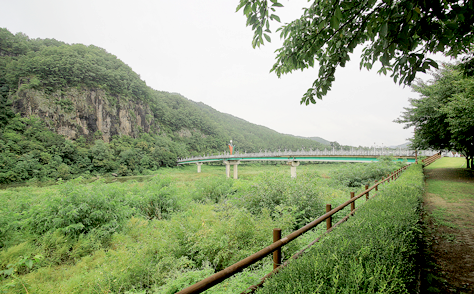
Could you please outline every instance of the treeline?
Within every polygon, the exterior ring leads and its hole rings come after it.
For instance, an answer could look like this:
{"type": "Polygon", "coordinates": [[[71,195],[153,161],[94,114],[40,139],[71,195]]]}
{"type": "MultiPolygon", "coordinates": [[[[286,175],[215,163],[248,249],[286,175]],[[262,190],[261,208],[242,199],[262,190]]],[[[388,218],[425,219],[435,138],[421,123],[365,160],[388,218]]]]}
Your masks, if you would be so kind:
{"type": "MultiPolygon", "coordinates": [[[[227,150],[227,145],[231,139],[237,151],[257,152],[261,150],[331,148],[316,141],[281,134],[262,126],[258,126],[230,115],[221,113],[206,105],[191,101],[179,94],[155,90],[147,86],[131,68],[116,57],[103,49],[92,45],[68,44],[52,39],[32,39],[21,33],[13,34],[6,29],[0,28],[0,152],[1,170],[0,183],[24,181],[32,179],[65,178],[87,173],[91,174],[113,172],[122,175],[138,174],[164,166],[172,166],[178,157],[221,153],[227,150]],[[158,123],[159,129],[154,129],[155,133],[141,132],[133,138],[125,136],[113,136],[109,143],[101,141],[100,132],[90,134],[70,142],[55,133],[55,129],[49,129],[36,118],[17,117],[11,101],[18,98],[18,93],[27,90],[39,91],[48,95],[54,92],[66,93],[65,89],[74,87],[80,89],[104,89],[107,93],[107,98],[112,103],[116,103],[118,98],[143,103],[152,110],[152,119],[158,123]]],[[[73,104],[66,106],[73,108],[73,104]]]]}
{"type": "Polygon", "coordinates": [[[75,141],[68,140],[46,128],[41,120],[36,117],[22,117],[15,115],[0,133],[0,183],[55,180],[59,178],[66,180],[79,176],[87,177],[109,173],[116,173],[121,176],[142,174],[146,174],[161,167],[175,166],[177,157],[187,154],[184,144],[176,143],[165,137],[144,133],[138,138],[132,138],[128,136],[115,136],[109,144],[101,140],[96,140],[91,144],[87,144],[83,137],[75,141]]]}
{"type": "Polygon", "coordinates": [[[150,92],[144,81],[131,68],[116,57],[103,49],[93,45],[87,46],[80,44],[74,44],[70,45],[53,39],[30,39],[25,35],[21,33],[14,35],[5,29],[0,29],[0,55],[3,59],[0,63],[0,70],[3,78],[0,82],[7,85],[11,90],[15,91],[21,78],[30,77],[35,77],[30,85],[35,88],[50,92],[66,87],[82,85],[91,88],[102,88],[113,94],[120,95],[124,97],[137,98],[144,100],[150,100],[150,92]]]}

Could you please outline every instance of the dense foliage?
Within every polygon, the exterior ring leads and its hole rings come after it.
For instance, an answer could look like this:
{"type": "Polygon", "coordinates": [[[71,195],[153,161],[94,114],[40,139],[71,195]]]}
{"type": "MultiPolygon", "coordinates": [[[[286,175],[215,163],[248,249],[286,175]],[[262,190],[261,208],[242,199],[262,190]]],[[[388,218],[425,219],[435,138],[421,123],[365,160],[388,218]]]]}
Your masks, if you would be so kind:
{"type": "Polygon", "coordinates": [[[144,133],[138,138],[133,138],[126,136],[114,137],[110,143],[99,140],[88,146],[84,140],[70,141],[46,128],[41,120],[35,117],[27,117],[23,118],[17,115],[9,121],[0,133],[0,183],[6,183],[30,181],[44,181],[61,179],[65,180],[79,176],[89,177],[95,175],[115,173],[121,176],[148,173],[164,166],[175,166],[177,157],[187,154],[183,145],[173,142],[168,138],[144,133]]]}
{"type": "Polygon", "coordinates": [[[417,256],[420,252],[421,229],[419,224],[421,204],[424,183],[421,165],[413,165],[395,182],[381,187],[377,196],[358,210],[356,216],[341,226],[337,228],[311,249],[305,256],[294,261],[272,278],[266,281],[263,288],[256,293],[417,293],[416,287],[417,281],[417,256]]]}
{"type": "MultiPolygon", "coordinates": [[[[316,60],[319,64],[319,73],[318,77],[304,95],[300,103],[315,103],[315,97],[321,99],[330,89],[335,78],[336,68],[345,66],[357,45],[363,47],[362,57],[360,66],[370,69],[379,61],[381,65],[380,73],[392,72],[394,82],[409,84],[413,81],[417,72],[423,72],[432,67],[437,68],[437,63],[428,57],[429,54],[441,52],[453,56],[468,53],[474,42],[474,4],[469,0],[417,1],[410,0],[384,1],[367,0],[363,1],[341,0],[315,0],[310,2],[309,7],[304,9],[301,17],[280,27],[277,31],[281,31],[281,37],[284,41],[283,47],[277,50],[277,60],[272,69],[278,76],[297,70],[313,67],[316,60]]],[[[236,10],[242,9],[247,19],[247,25],[254,31],[253,46],[260,46],[265,40],[270,41],[270,24],[272,20],[280,22],[275,8],[284,6],[277,0],[241,0],[236,10]]]]}
{"type": "Polygon", "coordinates": [[[343,165],[330,173],[331,178],[337,183],[349,187],[359,187],[364,185],[368,185],[385,177],[392,171],[398,167],[398,168],[405,164],[401,162],[397,163],[394,162],[392,157],[381,157],[379,161],[367,164],[343,165]]]}
{"type": "MultiPolygon", "coordinates": [[[[0,190],[0,262],[0,291],[14,292],[23,291],[25,286],[30,293],[45,292],[90,293],[99,288],[109,292],[148,293],[174,293],[258,251],[272,243],[272,228],[281,228],[286,235],[322,214],[325,202],[336,206],[346,201],[352,190],[326,177],[327,172],[338,168],[339,164],[300,165],[298,179],[290,179],[286,165],[241,168],[241,180],[225,179],[222,167],[206,166],[205,170],[212,174],[196,174],[194,166],[181,169],[161,169],[151,178],[143,182],[105,183],[101,180],[86,184],[81,178],[42,188],[26,187],[0,190]]],[[[234,277],[210,289],[210,293],[238,292],[257,282],[272,269],[270,256],[234,277]]],[[[321,233],[319,229],[303,236],[282,248],[285,259],[304,247],[321,233]]],[[[335,222],[346,214],[346,210],[333,218],[335,222]]],[[[363,198],[357,205],[364,203],[363,198]]]]}
{"type": "MultiPolygon", "coordinates": [[[[170,293],[190,284],[247,256],[268,245],[273,227],[281,227],[286,235],[305,220],[314,218],[323,211],[322,200],[333,198],[333,202],[343,190],[328,187],[329,181],[322,179],[318,172],[304,173],[297,179],[292,179],[277,166],[268,166],[263,169],[272,168],[274,172],[245,180],[234,181],[223,176],[208,176],[195,182],[176,182],[168,176],[178,173],[178,178],[189,177],[178,170],[162,170],[155,176],[143,183],[131,182],[107,184],[100,180],[85,185],[82,178],[43,188],[13,188],[0,191],[0,200],[4,205],[0,206],[0,289],[13,291],[22,288],[21,283],[26,283],[33,292],[50,291],[59,287],[69,293],[86,293],[99,287],[115,292],[154,289],[160,293],[170,293]],[[60,277],[51,272],[53,265],[71,269],[66,276],[60,277]],[[256,208],[249,206],[249,199],[263,204],[256,208]],[[297,193],[309,193],[307,197],[296,197],[297,193]],[[279,185],[268,185],[267,179],[279,185]],[[44,275],[49,276],[48,281],[41,279],[44,275]]],[[[253,268],[257,271],[250,280],[239,282],[241,289],[256,281],[266,270],[261,263],[253,268]]],[[[300,244],[296,242],[284,250],[285,256],[291,255],[300,244]]],[[[187,169],[195,176],[194,167],[187,169]]]]}
{"type": "Polygon", "coordinates": [[[55,40],[45,39],[37,39],[31,40],[24,34],[12,35],[7,29],[0,29],[0,56],[4,55],[5,66],[1,71],[5,73],[5,82],[10,89],[16,89],[21,78],[30,77],[36,77],[35,82],[32,86],[38,89],[43,89],[48,92],[67,87],[82,85],[92,88],[103,88],[113,94],[119,94],[126,97],[139,97],[144,100],[149,100],[149,90],[144,81],[125,64],[115,56],[96,46],[87,46],[80,44],[69,45],[55,40]]]}
{"type": "Polygon", "coordinates": [[[397,122],[406,124],[406,127],[415,127],[415,133],[412,143],[413,147],[419,149],[452,150],[462,153],[466,158],[468,168],[473,166],[474,154],[474,76],[464,76],[457,65],[445,64],[441,69],[433,73],[433,79],[427,83],[420,81],[412,88],[420,94],[420,99],[410,99],[411,107],[405,108],[405,111],[397,122]]]}
{"type": "MultiPolygon", "coordinates": [[[[177,157],[226,152],[228,142],[232,139],[237,151],[257,152],[263,150],[292,149],[290,150],[330,147],[315,141],[278,133],[265,127],[254,125],[241,119],[217,111],[201,103],[195,103],[178,94],[154,90],[148,87],[133,70],[115,56],[96,46],[71,45],[52,39],[31,39],[20,33],[14,35],[6,29],[0,28],[0,183],[20,182],[28,180],[66,179],[80,175],[111,173],[122,175],[132,175],[175,164],[177,157]],[[67,141],[54,134],[55,130],[49,129],[36,118],[15,117],[11,102],[13,98],[17,99],[21,91],[38,91],[46,94],[46,98],[58,92],[65,96],[69,88],[83,89],[104,89],[111,104],[121,99],[139,102],[150,107],[154,121],[159,125],[148,134],[141,130],[134,138],[114,136],[109,142],[103,142],[100,132],[92,133],[78,138],[75,142],[67,141]]],[[[64,96],[58,103],[65,109],[74,110],[74,105],[64,96]]]]}

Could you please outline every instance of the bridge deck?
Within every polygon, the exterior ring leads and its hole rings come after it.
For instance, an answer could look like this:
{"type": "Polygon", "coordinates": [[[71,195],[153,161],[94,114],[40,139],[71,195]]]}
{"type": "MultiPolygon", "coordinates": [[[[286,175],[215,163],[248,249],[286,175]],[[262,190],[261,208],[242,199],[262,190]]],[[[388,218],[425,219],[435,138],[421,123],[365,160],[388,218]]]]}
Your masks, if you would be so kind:
{"type": "MultiPolygon", "coordinates": [[[[178,161],[178,164],[190,164],[200,162],[204,163],[205,162],[232,161],[325,161],[330,162],[334,161],[343,162],[369,162],[378,161],[380,156],[366,155],[343,155],[345,156],[337,155],[313,155],[309,156],[305,155],[281,156],[256,156],[229,155],[216,158],[205,157],[192,159],[182,160],[178,161]]],[[[415,156],[394,156],[398,161],[415,162],[415,156]]]]}

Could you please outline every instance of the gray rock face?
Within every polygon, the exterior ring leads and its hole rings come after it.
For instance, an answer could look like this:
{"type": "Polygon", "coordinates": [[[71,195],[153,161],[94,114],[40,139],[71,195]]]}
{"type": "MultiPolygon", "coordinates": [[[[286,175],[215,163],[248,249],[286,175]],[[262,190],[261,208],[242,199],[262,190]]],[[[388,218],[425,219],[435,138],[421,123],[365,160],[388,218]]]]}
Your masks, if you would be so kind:
{"type": "Polygon", "coordinates": [[[24,116],[36,115],[46,122],[49,128],[65,136],[69,139],[76,139],[81,135],[90,140],[101,138],[108,143],[113,135],[126,135],[136,138],[140,131],[149,132],[159,132],[159,126],[152,113],[149,106],[139,101],[133,101],[122,97],[112,96],[102,89],[70,88],[58,90],[52,93],[47,93],[43,90],[39,91],[28,87],[28,80],[23,79],[20,83],[19,89],[12,98],[14,111],[24,116]]]}

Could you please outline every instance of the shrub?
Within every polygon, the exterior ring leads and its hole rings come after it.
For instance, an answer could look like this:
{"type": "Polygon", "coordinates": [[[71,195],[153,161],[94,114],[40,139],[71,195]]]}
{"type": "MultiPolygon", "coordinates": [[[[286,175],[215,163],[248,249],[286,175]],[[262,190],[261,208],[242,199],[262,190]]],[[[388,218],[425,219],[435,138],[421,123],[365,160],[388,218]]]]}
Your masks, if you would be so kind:
{"type": "Polygon", "coordinates": [[[238,206],[244,207],[254,215],[259,215],[263,209],[267,209],[274,218],[280,217],[283,211],[291,211],[295,218],[295,224],[294,228],[299,228],[324,212],[324,206],[322,200],[322,196],[325,192],[315,185],[318,181],[315,179],[309,182],[307,178],[301,177],[294,179],[289,178],[287,174],[271,174],[267,173],[257,179],[255,184],[246,190],[241,192],[236,196],[235,201],[238,206]]]}
{"type": "Polygon", "coordinates": [[[349,164],[342,165],[337,169],[331,172],[330,173],[331,178],[338,184],[348,187],[359,187],[363,185],[368,185],[376,180],[379,180],[396,169],[401,167],[401,163],[397,163],[390,157],[381,157],[378,162],[349,164]]]}
{"type": "Polygon", "coordinates": [[[81,234],[86,234],[93,231],[97,234],[106,237],[117,231],[120,226],[122,221],[130,217],[134,211],[133,207],[128,206],[124,198],[117,190],[110,189],[110,185],[104,185],[102,181],[97,181],[88,185],[77,185],[82,181],[82,177],[77,179],[67,182],[61,184],[59,188],[59,194],[47,199],[43,202],[33,206],[30,208],[26,222],[31,231],[38,235],[42,235],[48,232],[53,232],[57,231],[65,235],[77,237],[81,234]]]}
{"type": "Polygon", "coordinates": [[[180,210],[178,193],[175,186],[172,183],[171,179],[167,178],[162,178],[155,176],[146,182],[146,188],[137,185],[130,193],[136,194],[130,198],[131,202],[130,205],[138,209],[141,215],[149,219],[162,219],[169,218],[170,215],[180,210]]]}
{"type": "Polygon", "coordinates": [[[203,202],[204,201],[210,201],[214,203],[218,203],[221,198],[225,198],[229,195],[234,193],[235,191],[233,188],[233,180],[222,177],[214,177],[212,178],[206,178],[196,181],[195,185],[195,189],[192,194],[192,198],[197,201],[203,202]]]}

